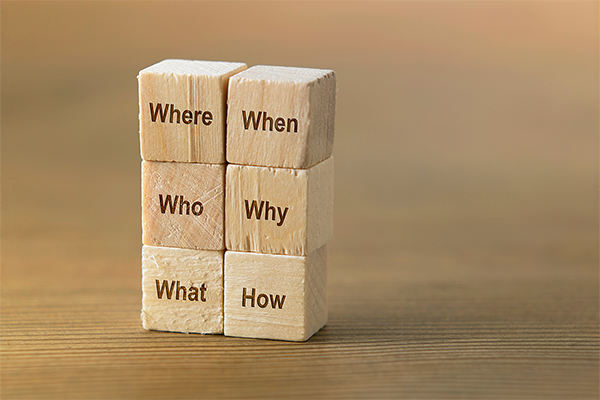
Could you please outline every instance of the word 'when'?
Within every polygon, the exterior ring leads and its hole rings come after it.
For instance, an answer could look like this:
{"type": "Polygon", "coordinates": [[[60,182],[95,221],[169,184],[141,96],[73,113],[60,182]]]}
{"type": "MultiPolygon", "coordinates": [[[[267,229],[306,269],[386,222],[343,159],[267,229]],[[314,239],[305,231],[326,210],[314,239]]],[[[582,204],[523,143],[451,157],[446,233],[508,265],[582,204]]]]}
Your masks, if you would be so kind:
{"type": "Polygon", "coordinates": [[[257,115],[253,110],[246,114],[246,110],[242,110],[242,117],[245,130],[249,130],[251,125],[255,131],[261,127],[261,119],[262,121],[262,130],[267,131],[267,122],[269,125],[268,131],[273,131],[273,127],[278,132],[286,131],[290,133],[293,125],[293,132],[298,133],[298,120],[295,118],[287,118],[287,120],[281,117],[277,117],[274,121],[273,117],[269,117],[265,111],[259,111],[257,115]]]}

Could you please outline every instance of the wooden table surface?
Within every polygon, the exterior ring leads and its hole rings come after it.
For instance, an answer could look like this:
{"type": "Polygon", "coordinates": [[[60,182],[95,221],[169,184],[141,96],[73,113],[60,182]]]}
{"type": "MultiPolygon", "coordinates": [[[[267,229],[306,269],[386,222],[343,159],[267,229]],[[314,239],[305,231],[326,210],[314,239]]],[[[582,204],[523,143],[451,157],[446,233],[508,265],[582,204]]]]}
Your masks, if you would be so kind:
{"type": "Polygon", "coordinates": [[[598,71],[598,2],[254,3],[145,2],[39,3],[2,2],[2,260],[1,283],[1,398],[495,398],[599,398],[598,71]],[[306,343],[297,343],[143,331],[140,321],[140,172],[136,71],[165,58],[207,59],[336,69],[338,76],[336,143],[335,229],[329,252],[329,323],[306,343]]]}

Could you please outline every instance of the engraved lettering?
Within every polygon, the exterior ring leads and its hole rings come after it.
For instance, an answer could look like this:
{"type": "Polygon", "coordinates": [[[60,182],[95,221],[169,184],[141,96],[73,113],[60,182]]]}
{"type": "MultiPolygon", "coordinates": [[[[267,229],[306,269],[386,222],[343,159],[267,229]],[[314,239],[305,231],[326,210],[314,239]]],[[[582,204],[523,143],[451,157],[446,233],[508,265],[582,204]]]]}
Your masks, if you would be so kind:
{"type": "Polygon", "coordinates": [[[194,215],[198,216],[203,213],[203,206],[202,202],[196,201],[190,204],[190,201],[184,200],[184,195],[175,195],[174,197],[171,195],[167,195],[163,197],[163,194],[159,194],[159,201],[161,213],[165,214],[168,209],[171,214],[175,214],[178,208],[179,215],[190,215],[190,210],[194,215]]]}
{"type": "Polygon", "coordinates": [[[273,118],[267,116],[266,112],[263,112],[263,119],[262,130],[265,131],[266,129],[266,124],[268,120],[269,122],[269,131],[273,131],[273,118]]]}
{"type": "Polygon", "coordinates": [[[258,130],[261,117],[262,113],[262,111],[258,113],[258,118],[255,118],[255,114],[254,111],[250,111],[248,115],[248,118],[246,118],[246,111],[242,109],[242,114],[244,126],[245,129],[248,130],[251,122],[254,129],[254,130],[258,130]]]}
{"type": "Polygon", "coordinates": [[[204,283],[200,286],[201,296],[201,301],[206,303],[205,292],[207,289],[204,283]]]}
{"type": "MultiPolygon", "coordinates": [[[[275,129],[279,132],[283,132],[285,129],[285,121],[283,118],[279,117],[278,117],[275,122],[275,129]]],[[[289,132],[289,129],[288,130],[289,132]]]]}
{"type": "Polygon", "coordinates": [[[166,289],[166,295],[169,300],[171,299],[174,287],[175,282],[173,280],[171,283],[170,289],[169,287],[166,280],[163,280],[162,286],[160,286],[160,283],[158,279],[156,279],[156,283],[157,293],[158,298],[161,299],[166,289]]]}
{"type": "Polygon", "coordinates": [[[213,117],[211,112],[209,111],[205,111],[202,116],[202,123],[207,126],[211,124],[212,122],[213,117]]]}
{"type": "Polygon", "coordinates": [[[257,303],[260,308],[265,308],[269,303],[269,299],[267,295],[263,294],[259,294],[259,295],[257,298],[257,303]],[[265,301],[261,301],[262,298],[265,301]]]}
{"type": "Polygon", "coordinates": [[[168,122],[178,124],[182,122],[185,124],[192,124],[197,125],[200,123],[206,126],[212,125],[213,117],[211,111],[193,110],[184,110],[182,111],[176,108],[174,104],[168,104],[164,105],[158,102],[155,107],[154,103],[149,103],[151,122],[157,122],[158,119],[163,123],[167,123],[167,115],[169,115],[168,122]]]}
{"type": "Polygon", "coordinates": [[[190,110],[184,110],[182,114],[182,121],[186,124],[190,124],[192,121],[192,111],[190,110]]]}
{"type": "Polygon", "coordinates": [[[205,293],[207,289],[204,283],[198,287],[190,285],[189,290],[186,286],[182,285],[180,281],[171,281],[169,286],[169,281],[165,280],[162,281],[162,286],[160,281],[156,278],[157,299],[162,299],[166,295],[166,300],[171,300],[173,296],[173,292],[175,292],[175,300],[190,301],[199,301],[206,302],[206,298],[205,293]]]}
{"type": "Polygon", "coordinates": [[[170,112],[170,122],[173,123],[173,117],[175,113],[177,116],[177,123],[180,123],[180,110],[176,109],[174,109],[174,105],[172,104],[170,104],[171,111],[170,112]]]}
{"type": "Polygon", "coordinates": [[[282,212],[281,207],[277,207],[278,213],[280,218],[280,222],[277,223],[277,226],[281,226],[284,222],[286,215],[289,209],[290,208],[286,207],[285,208],[282,215],[282,212]]]}
{"type": "Polygon", "coordinates": [[[188,300],[191,301],[198,301],[198,288],[193,286],[192,285],[189,289],[188,296],[188,300]]]}
{"type": "Polygon", "coordinates": [[[284,132],[284,131],[297,133],[299,124],[297,118],[272,117],[268,115],[266,111],[257,111],[259,112],[242,110],[242,120],[245,130],[253,129],[255,130],[259,130],[259,126],[263,131],[273,131],[273,127],[277,132],[284,132]]]}
{"type": "Polygon", "coordinates": [[[271,206],[269,205],[269,201],[266,202],[265,220],[268,220],[269,218],[269,211],[272,211],[272,218],[270,218],[274,221],[276,218],[276,212],[275,214],[276,209],[275,206],[271,206]]]}
{"type": "Polygon", "coordinates": [[[182,209],[184,205],[187,207],[186,210],[186,215],[189,215],[190,209],[190,203],[189,201],[185,201],[183,200],[184,196],[182,195],[180,195],[180,199],[179,214],[182,215],[182,209]]]}
{"type": "Polygon", "coordinates": [[[246,299],[251,300],[251,307],[254,307],[255,297],[256,290],[253,287],[252,292],[252,294],[251,295],[247,295],[246,292],[246,288],[243,288],[242,299],[242,307],[246,307],[246,299]]]}
{"type": "MultiPolygon", "coordinates": [[[[193,301],[199,301],[198,296],[199,292],[198,288],[194,286],[190,286],[188,294],[188,300],[193,301]]],[[[200,286],[200,301],[205,302],[206,302],[205,291],[206,293],[206,287],[204,283],[200,286]]]]}
{"type": "Polygon", "coordinates": [[[269,220],[276,221],[279,216],[279,221],[277,222],[277,226],[282,226],[288,213],[289,207],[279,207],[271,206],[269,201],[260,201],[260,207],[258,201],[253,199],[251,203],[246,199],[244,199],[247,219],[252,219],[253,215],[258,221],[262,218],[263,213],[263,209],[265,210],[264,217],[265,220],[269,220]]]}
{"type": "Polygon", "coordinates": [[[174,214],[177,206],[177,202],[179,197],[177,194],[173,202],[170,195],[166,195],[165,201],[163,204],[163,199],[162,194],[159,194],[159,199],[161,211],[163,214],[166,212],[167,206],[169,207],[171,214],[174,214]]]}
{"type": "Polygon", "coordinates": [[[180,292],[182,289],[183,293],[183,300],[186,300],[186,287],[184,286],[180,286],[180,281],[177,281],[176,297],[176,301],[180,299],[180,292]]]}
{"type": "Polygon", "coordinates": [[[290,128],[293,122],[294,126],[294,133],[297,133],[298,131],[298,120],[295,118],[288,118],[287,121],[287,132],[290,132],[290,128]]]}
{"type": "Polygon", "coordinates": [[[261,308],[266,308],[270,302],[272,309],[282,309],[287,295],[281,295],[277,294],[275,295],[271,294],[267,295],[262,293],[256,296],[256,289],[253,287],[250,296],[244,286],[242,293],[242,307],[246,307],[246,300],[250,300],[250,307],[255,307],[255,299],[257,305],[261,308]]]}
{"type": "Polygon", "coordinates": [[[157,117],[160,113],[160,121],[164,123],[167,116],[167,112],[168,106],[164,109],[164,113],[163,111],[163,107],[161,103],[157,103],[155,111],[153,103],[149,103],[150,107],[151,118],[152,122],[156,122],[157,117]]]}
{"type": "Polygon", "coordinates": [[[202,214],[203,210],[203,205],[201,202],[197,201],[192,204],[192,213],[197,216],[202,214]]]}
{"type": "Polygon", "coordinates": [[[247,219],[251,219],[253,211],[256,217],[256,219],[260,219],[262,215],[263,206],[265,201],[261,201],[259,209],[257,205],[258,204],[256,200],[253,200],[250,207],[249,206],[248,200],[245,200],[246,211],[247,219]]]}
{"type": "Polygon", "coordinates": [[[281,300],[281,302],[279,295],[275,295],[275,297],[274,298],[272,294],[270,294],[270,297],[272,308],[275,308],[276,305],[280,309],[283,307],[286,296],[287,295],[282,295],[281,300]]]}

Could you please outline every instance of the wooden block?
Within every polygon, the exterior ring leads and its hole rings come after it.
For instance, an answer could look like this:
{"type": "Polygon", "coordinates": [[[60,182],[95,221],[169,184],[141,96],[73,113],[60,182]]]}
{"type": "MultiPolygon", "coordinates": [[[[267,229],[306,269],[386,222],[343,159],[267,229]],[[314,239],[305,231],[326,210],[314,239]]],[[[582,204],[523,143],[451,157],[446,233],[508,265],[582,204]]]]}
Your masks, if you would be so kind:
{"type": "Polygon", "coordinates": [[[226,180],[226,248],[230,250],[273,254],[306,255],[326,244],[332,236],[333,224],[333,156],[309,169],[288,169],[232,165],[228,165],[226,180]]]}
{"type": "Polygon", "coordinates": [[[306,256],[289,256],[225,251],[225,288],[224,301],[225,323],[224,329],[225,335],[231,336],[286,340],[293,341],[305,341],[325,325],[327,318],[327,299],[326,292],[327,270],[327,245],[306,256]]]}
{"type": "Polygon", "coordinates": [[[225,163],[225,144],[226,102],[229,77],[247,67],[242,63],[178,60],[165,60],[140,71],[138,76],[139,90],[141,156],[145,160],[210,163],[225,163]]]}
{"type": "Polygon", "coordinates": [[[317,69],[265,66],[255,66],[232,77],[229,82],[227,140],[227,161],[235,164],[292,168],[308,168],[331,156],[333,147],[335,118],[336,80],[334,71],[317,69]]]}
{"type": "Polygon", "coordinates": [[[142,246],[142,288],[143,292],[141,317],[144,329],[190,333],[207,333],[216,334],[223,333],[223,251],[211,251],[142,246]]]}
{"type": "Polygon", "coordinates": [[[209,250],[224,250],[224,196],[225,164],[211,164],[176,163],[142,161],[142,214],[143,244],[147,245],[209,250]]]}

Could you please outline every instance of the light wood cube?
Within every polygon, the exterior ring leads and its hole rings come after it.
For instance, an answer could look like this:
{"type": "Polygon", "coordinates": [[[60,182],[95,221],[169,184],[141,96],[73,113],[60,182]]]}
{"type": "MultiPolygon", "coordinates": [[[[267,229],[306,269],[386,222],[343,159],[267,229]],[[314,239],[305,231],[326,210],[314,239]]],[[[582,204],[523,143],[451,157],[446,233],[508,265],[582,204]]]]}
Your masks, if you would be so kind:
{"type": "Polygon", "coordinates": [[[224,333],[229,336],[285,340],[292,341],[305,341],[325,325],[327,320],[327,245],[306,256],[288,256],[226,251],[225,256],[224,333]]]}
{"type": "Polygon", "coordinates": [[[225,164],[203,164],[142,161],[142,214],[143,244],[147,245],[209,250],[224,250],[224,198],[225,164]]]}
{"type": "Polygon", "coordinates": [[[246,69],[246,64],[242,63],[181,60],[165,60],[140,71],[138,76],[139,91],[141,156],[145,160],[211,163],[225,163],[226,104],[229,76],[246,69]]]}
{"type": "Polygon", "coordinates": [[[334,71],[317,69],[267,66],[254,66],[232,77],[229,82],[227,140],[227,159],[230,163],[246,165],[292,168],[308,168],[331,156],[333,147],[335,118],[336,80],[334,71]]]}
{"type": "Polygon", "coordinates": [[[211,251],[142,246],[142,288],[143,292],[141,317],[144,329],[175,332],[223,334],[223,271],[224,251],[211,251]]]}
{"type": "Polygon", "coordinates": [[[226,248],[230,250],[274,254],[299,255],[307,255],[326,244],[332,236],[333,224],[333,158],[332,157],[308,169],[288,169],[232,165],[228,165],[226,180],[226,248]]]}

